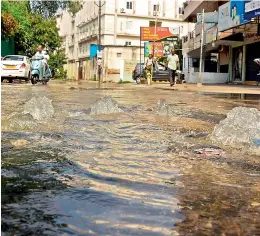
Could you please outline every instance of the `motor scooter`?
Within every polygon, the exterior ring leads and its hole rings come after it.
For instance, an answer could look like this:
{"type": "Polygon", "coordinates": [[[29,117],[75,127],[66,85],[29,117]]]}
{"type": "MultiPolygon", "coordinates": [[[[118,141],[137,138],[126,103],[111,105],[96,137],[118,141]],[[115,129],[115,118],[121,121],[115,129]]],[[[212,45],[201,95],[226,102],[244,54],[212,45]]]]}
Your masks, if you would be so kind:
{"type": "Polygon", "coordinates": [[[34,56],[29,60],[31,61],[30,74],[31,78],[31,82],[32,84],[36,84],[38,82],[42,82],[42,84],[47,84],[49,81],[51,77],[51,73],[50,68],[46,68],[44,62],[44,56],[34,56]],[[45,69],[45,74],[44,72],[45,69]]]}

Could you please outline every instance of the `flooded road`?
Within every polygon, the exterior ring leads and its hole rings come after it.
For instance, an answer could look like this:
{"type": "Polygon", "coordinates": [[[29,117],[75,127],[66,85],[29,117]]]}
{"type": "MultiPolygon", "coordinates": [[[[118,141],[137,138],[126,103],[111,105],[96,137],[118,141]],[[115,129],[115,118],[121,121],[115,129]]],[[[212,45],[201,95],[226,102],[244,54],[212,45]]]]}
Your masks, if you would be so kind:
{"type": "MultiPolygon", "coordinates": [[[[245,99],[228,99],[222,95],[218,97],[190,92],[183,92],[129,84],[103,84],[100,88],[94,83],[68,83],[52,81],[48,86],[24,84],[2,84],[2,235],[9,235],[157,235],[260,235],[260,160],[258,156],[245,150],[217,147],[211,142],[209,137],[217,123],[221,121],[232,108],[239,106],[253,107],[260,109],[260,98],[253,97],[250,103],[245,99]],[[31,116],[23,112],[30,99],[44,96],[51,100],[54,110],[54,117],[36,120],[31,116]],[[111,114],[90,113],[95,108],[97,112],[103,107],[94,107],[96,101],[110,95],[118,105],[118,110],[113,109],[111,114]],[[172,112],[165,112],[161,99],[166,100],[172,112]]],[[[35,114],[42,114],[37,105],[34,109],[35,114]]]]}

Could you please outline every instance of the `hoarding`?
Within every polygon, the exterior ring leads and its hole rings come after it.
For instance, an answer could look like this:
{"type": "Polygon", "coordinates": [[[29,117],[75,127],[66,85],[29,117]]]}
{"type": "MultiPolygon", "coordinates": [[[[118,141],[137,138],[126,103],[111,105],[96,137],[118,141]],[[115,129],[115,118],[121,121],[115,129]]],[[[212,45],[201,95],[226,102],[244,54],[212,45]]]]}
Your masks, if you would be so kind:
{"type": "Polygon", "coordinates": [[[260,1],[258,0],[254,0],[250,1],[245,1],[244,4],[244,20],[243,18],[244,22],[252,21],[251,20],[252,18],[256,18],[254,17],[260,16],[260,1]]]}
{"type": "Polygon", "coordinates": [[[144,44],[144,48],[145,52],[144,53],[145,57],[147,57],[154,52],[154,57],[160,57],[167,56],[171,54],[171,49],[174,48],[174,42],[164,41],[162,42],[155,42],[154,45],[154,49],[153,46],[153,42],[145,42],[144,44]]]}
{"type": "Polygon", "coordinates": [[[228,2],[224,4],[219,7],[219,12],[218,29],[219,31],[223,31],[227,29],[231,28],[231,23],[232,25],[230,14],[230,2],[228,2]]]}
{"type": "Polygon", "coordinates": [[[231,1],[224,4],[219,7],[219,14],[218,29],[219,31],[223,31],[237,26],[243,23],[244,23],[244,1],[239,0],[241,1],[235,0],[237,1],[232,0],[231,1]]]}
{"type": "Polygon", "coordinates": [[[243,23],[244,19],[244,2],[243,0],[237,1],[239,0],[233,1],[235,0],[231,0],[230,3],[230,11],[231,27],[234,27],[239,25],[243,23]]]}
{"type": "MultiPolygon", "coordinates": [[[[218,12],[207,12],[205,13],[204,14],[204,23],[218,23],[218,12]]],[[[202,23],[202,13],[197,13],[197,23],[200,24],[202,23]]]]}
{"type": "Polygon", "coordinates": [[[144,44],[144,48],[145,52],[144,53],[145,57],[148,57],[150,53],[151,54],[154,54],[154,57],[160,57],[164,55],[164,50],[163,43],[161,42],[154,42],[156,43],[150,42],[145,42],[144,44]]]}
{"type": "Polygon", "coordinates": [[[176,28],[164,27],[155,27],[157,28],[153,27],[141,27],[141,36],[140,34],[141,41],[158,41],[166,38],[175,36],[178,37],[178,30],[176,28]],[[156,32],[154,31],[156,30],[156,32]]]}

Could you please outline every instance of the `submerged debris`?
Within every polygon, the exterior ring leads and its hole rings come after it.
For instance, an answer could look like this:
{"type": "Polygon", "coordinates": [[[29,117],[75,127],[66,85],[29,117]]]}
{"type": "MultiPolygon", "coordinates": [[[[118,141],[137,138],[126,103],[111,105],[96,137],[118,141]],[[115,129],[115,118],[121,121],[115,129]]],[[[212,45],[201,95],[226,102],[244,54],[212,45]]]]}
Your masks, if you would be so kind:
{"type": "Polygon", "coordinates": [[[123,112],[123,110],[119,108],[119,104],[110,96],[105,96],[104,98],[100,99],[93,104],[90,109],[90,113],[91,115],[106,114],[119,113],[123,112]]]}
{"type": "Polygon", "coordinates": [[[260,112],[256,108],[236,107],[227,114],[227,118],[223,120],[217,125],[215,127],[211,137],[212,141],[216,143],[230,146],[235,147],[248,147],[256,150],[257,148],[260,149],[259,147],[258,140],[260,140],[260,112]]]}
{"type": "Polygon", "coordinates": [[[213,157],[221,157],[225,156],[225,152],[221,149],[208,147],[209,148],[203,148],[194,150],[194,153],[196,157],[204,158],[213,157]]]}

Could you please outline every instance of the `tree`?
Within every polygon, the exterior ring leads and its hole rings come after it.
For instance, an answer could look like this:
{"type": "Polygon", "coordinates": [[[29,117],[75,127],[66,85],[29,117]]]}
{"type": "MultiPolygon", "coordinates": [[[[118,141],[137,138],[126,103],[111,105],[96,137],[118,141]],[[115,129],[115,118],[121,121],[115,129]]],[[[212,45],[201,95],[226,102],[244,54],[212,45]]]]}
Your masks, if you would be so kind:
{"type": "Polygon", "coordinates": [[[66,64],[66,57],[64,51],[60,49],[57,50],[50,53],[50,61],[49,59],[48,63],[52,71],[55,75],[55,78],[59,79],[63,78],[62,79],[66,77],[63,65],[66,64]]]}
{"type": "Polygon", "coordinates": [[[182,47],[182,41],[183,40],[179,39],[176,41],[176,45],[175,43],[174,48],[176,52],[177,55],[178,53],[180,64],[180,70],[182,70],[183,63],[182,65],[183,60],[182,47]]]}
{"type": "Polygon", "coordinates": [[[17,20],[9,13],[3,13],[1,16],[1,28],[2,38],[9,38],[13,36],[18,32],[19,24],[17,20]]]}
{"type": "Polygon", "coordinates": [[[68,9],[68,11],[74,15],[81,9],[82,9],[83,3],[82,5],[82,1],[66,0],[47,1],[45,0],[31,0],[30,3],[30,4],[32,11],[41,15],[45,18],[49,18],[54,17],[58,10],[61,10],[68,9]]]}

